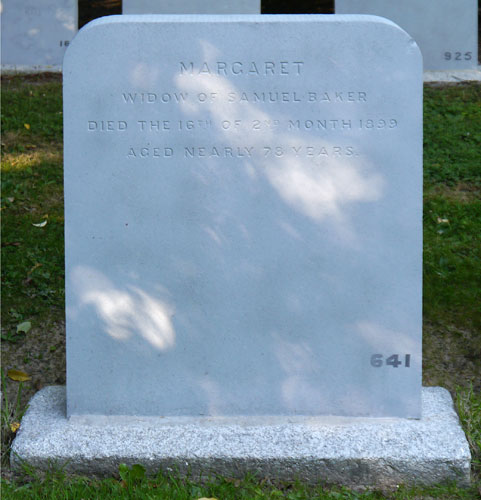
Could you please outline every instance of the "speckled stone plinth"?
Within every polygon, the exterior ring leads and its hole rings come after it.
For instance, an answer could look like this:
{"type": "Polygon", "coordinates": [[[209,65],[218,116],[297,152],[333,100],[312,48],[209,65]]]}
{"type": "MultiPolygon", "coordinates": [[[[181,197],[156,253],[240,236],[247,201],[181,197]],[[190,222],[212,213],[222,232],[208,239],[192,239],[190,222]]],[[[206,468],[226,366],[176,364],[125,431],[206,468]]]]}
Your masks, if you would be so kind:
{"type": "Polygon", "coordinates": [[[452,83],[475,82],[473,81],[481,82],[481,67],[478,67],[478,69],[466,70],[451,70],[429,71],[425,71],[423,74],[423,79],[424,83],[452,83]]]}
{"type": "Polygon", "coordinates": [[[453,479],[462,485],[468,485],[470,480],[470,451],[448,392],[441,388],[424,388],[422,392],[422,419],[368,419],[337,417],[220,417],[186,418],[138,417],[76,417],[68,420],[65,415],[65,386],[46,387],[34,396],[13,445],[11,459],[13,469],[20,470],[23,460],[43,470],[55,463],[71,473],[109,475],[116,472],[120,463],[141,463],[151,472],[173,470],[196,477],[215,473],[230,477],[241,477],[247,472],[270,478],[313,482],[324,481],[353,486],[391,486],[402,483],[431,484],[453,479]]]}

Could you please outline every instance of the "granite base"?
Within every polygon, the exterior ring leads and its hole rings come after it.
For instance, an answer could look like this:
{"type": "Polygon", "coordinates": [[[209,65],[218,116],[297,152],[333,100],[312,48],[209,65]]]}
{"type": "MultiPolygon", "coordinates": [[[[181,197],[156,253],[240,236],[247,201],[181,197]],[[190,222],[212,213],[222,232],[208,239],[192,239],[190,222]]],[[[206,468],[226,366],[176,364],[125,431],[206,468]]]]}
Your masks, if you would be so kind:
{"type": "Polygon", "coordinates": [[[120,417],[90,416],[66,418],[65,386],[51,386],[43,389],[33,397],[12,447],[11,463],[14,470],[20,470],[24,461],[42,470],[55,464],[72,473],[101,476],[111,475],[117,472],[120,463],[132,464],[141,463],[153,474],[159,470],[172,471],[195,478],[218,474],[228,477],[243,477],[247,472],[274,479],[337,483],[349,486],[394,486],[401,483],[428,485],[455,479],[459,485],[468,485],[470,481],[470,450],[447,390],[438,387],[422,388],[422,416],[421,420],[332,417],[120,417]]]}

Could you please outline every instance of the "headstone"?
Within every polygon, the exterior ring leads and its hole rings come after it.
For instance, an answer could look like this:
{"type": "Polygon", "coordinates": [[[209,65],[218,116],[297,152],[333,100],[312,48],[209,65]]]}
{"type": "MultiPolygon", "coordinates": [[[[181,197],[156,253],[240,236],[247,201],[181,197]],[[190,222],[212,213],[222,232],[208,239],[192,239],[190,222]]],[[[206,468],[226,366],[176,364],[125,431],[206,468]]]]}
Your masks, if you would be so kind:
{"type": "Polygon", "coordinates": [[[77,0],[1,0],[1,45],[2,67],[8,68],[31,69],[50,67],[61,68],[64,52],[77,31],[78,23],[77,0]]]}
{"type": "Polygon", "coordinates": [[[420,417],[421,371],[422,60],[415,41],[390,21],[366,16],[249,16],[113,16],[92,22],[80,32],[67,52],[64,65],[64,103],[67,347],[67,414],[194,416],[205,415],[323,415],[420,417]]]}
{"type": "Polygon", "coordinates": [[[260,13],[260,0],[239,0],[234,2],[223,0],[185,0],[181,1],[175,0],[122,0],[122,10],[123,14],[221,14],[251,14],[260,13]]]}
{"type": "Polygon", "coordinates": [[[425,70],[452,70],[475,69],[477,65],[478,45],[477,36],[478,0],[335,0],[335,10],[337,14],[371,14],[385,17],[395,22],[409,33],[416,41],[420,48],[423,55],[425,70]]]}

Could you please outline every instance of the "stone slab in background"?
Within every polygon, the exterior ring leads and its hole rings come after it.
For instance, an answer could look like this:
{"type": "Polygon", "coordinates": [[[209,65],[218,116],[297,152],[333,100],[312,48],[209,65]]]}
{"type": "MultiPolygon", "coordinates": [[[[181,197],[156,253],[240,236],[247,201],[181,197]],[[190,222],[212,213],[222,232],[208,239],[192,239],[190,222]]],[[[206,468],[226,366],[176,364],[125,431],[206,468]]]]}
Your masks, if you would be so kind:
{"type": "Polygon", "coordinates": [[[420,52],[409,36],[390,21],[368,16],[265,15],[227,16],[114,16],[97,20],[83,28],[70,46],[64,62],[65,219],[68,414],[139,415],[328,415],[420,417],[421,380],[422,134],[422,68],[420,52]]]}
{"type": "Polygon", "coordinates": [[[417,42],[423,55],[425,71],[476,69],[478,65],[478,30],[477,26],[478,14],[478,0],[335,0],[335,14],[368,14],[381,16],[390,19],[408,32],[417,42]]]}
{"type": "Polygon", "coordinates": [[[2,9],[1,20],[1,59],[2,69],[16,71],[60,71],[66,48],[76,33],[78,23],[77,0],[2,0],[1,5],[2,9]]]}
{"type": "Polygon", "coordinates": [[[367,419],[335,417],[248,417],[228,418],[84,417],[66,418],[65,386],[51,386],[43,389],[32,399],[12,448],[11,459],[13,469],[20,470],[23,460],[41,469],[49,469],[54,463],[69,473],[111,475],[116,473],[120,463],[144,465],[150,473],[174,471],[195,478],[209,474],[220,474],[227,477],[241,477],[248,472],[273,479],[292,480],[298,479],[313,483],[324,481],[351,486],[395,486],[402,483],[428,485],[454,480],[467,487],[470,480],[470,451],[448,392],[441,388],[422,388],[422,416],[420,420],[398,419],[367,419]]]}
{"type": "Polygon", "coordinates": [[[261,5],[260,0],[238,0],[234,1],[218,0],[122,0],[122,13],[125,14],[251,14],[260,13],[261,5]]]}

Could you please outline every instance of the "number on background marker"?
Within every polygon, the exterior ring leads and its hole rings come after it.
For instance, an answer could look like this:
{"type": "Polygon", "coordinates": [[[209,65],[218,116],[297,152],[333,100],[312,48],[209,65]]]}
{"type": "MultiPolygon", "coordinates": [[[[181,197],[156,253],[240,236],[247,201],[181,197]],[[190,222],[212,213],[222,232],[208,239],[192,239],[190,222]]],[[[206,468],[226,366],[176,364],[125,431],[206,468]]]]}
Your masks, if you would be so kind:
{"type": "Polygon", "coordinates": [[[455,52],[453,53],[449,52],[445,52],[444,55],[444,59],[447,60],[451,60],[454,56],[454,60],[459,61],[463,59],[464,56],[464,60],[471,60],[472,58],[472,52],[465,52],[464,54],[461,52],[455,52]]]}

